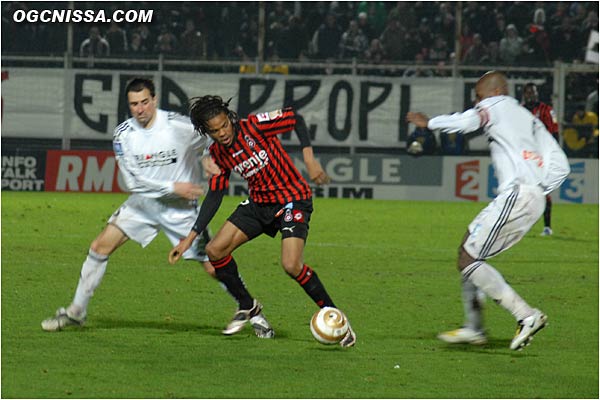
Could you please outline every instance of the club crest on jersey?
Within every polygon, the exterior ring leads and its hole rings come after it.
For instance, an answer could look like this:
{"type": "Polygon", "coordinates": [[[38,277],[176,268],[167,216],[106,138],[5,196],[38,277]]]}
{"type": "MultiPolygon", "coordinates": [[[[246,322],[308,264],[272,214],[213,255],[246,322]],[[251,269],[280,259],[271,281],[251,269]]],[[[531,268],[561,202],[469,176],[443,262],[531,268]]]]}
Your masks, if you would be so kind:
{"type": "Polygon", "coordinates": [[[283,115],[283,113],[281,109],[280,109],[269,112],[261,113],[260,113],[256,115],[257,118],[259,122],[264,122],[273,120],[283,115]]]}
{"type": "Polygon", "coordinates": [[[285,212],[284,221],[287,222],[291,222],[293,218],[292,214],[292,210],[288,209],[285,212]]]}
{"type": "Polygon", "coordinates": [[[247,143],[249,147],[253,148],[255,146],[255,142],[250,136],[246,135],[245,134],[244,138],[247,143]]]}

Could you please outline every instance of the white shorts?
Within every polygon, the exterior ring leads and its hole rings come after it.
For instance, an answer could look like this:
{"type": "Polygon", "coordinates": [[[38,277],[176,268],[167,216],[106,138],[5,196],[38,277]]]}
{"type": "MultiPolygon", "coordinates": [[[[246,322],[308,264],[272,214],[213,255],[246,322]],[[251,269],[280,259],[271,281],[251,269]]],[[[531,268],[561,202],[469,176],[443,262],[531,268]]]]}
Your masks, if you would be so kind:
{"type": "MultiPolygon", "coordinates": [[[[124,232],[127,237],[145,247],[157,236],[158,232],[162,229],[173,246],[177,244],[188,235],[194,224],[198,215],[199,207],[191,204],[186,201],[179,201],[167,203],[133,194],[112,214],[108,221],[124,232]]],[[[206,231],[197,237],[190,248],[182,255],[184,259],[191,259],[199,261],[209,261],[204,248],[210,239],[210,234],[206,231]]]]}
{"type": "Polygon", "coordinates": [[[545,197],[540,186],[517,185],[499,194],[486,208],[484,208],[469,225],[469,235],[463,246],[466,252],[474,259],[483,260],[494,256],[508,249],[522,239],[544,212],[545,204],[545,197]]]}

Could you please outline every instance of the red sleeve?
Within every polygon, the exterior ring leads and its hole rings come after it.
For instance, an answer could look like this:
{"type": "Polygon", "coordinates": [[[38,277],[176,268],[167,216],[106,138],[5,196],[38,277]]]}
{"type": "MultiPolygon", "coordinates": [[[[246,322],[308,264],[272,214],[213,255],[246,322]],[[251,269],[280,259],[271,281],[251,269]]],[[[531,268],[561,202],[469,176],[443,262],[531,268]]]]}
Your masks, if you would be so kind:
{"type": "Polygon", "coordinates": [[[542,121],[546,127],[547,130],[552,134],[558,133],[559,129],[554,111],[552,107],[548,105],[543,109],[543,113],[541,113],[541,117],[542,121]]]}
{"type": "Polygon", "coordinates": [[[295,113],[291,107],[268,112],[248,116],[248,122],[256,126],[266,137],[278,135],[290,131],[294,129],[296,122],[296,117],[295,113]]]}
{"type": "Polygon", "coordinates": [[[211,156],[217,165],[221,170],[221,174],[211,176],[208,181],[210,191],[220,191],[228,189],[231,170],[230,168],[226,167],[221,155],[219,151],[218,152],[218,147],[213,144],[209,149],[211,156]]]}

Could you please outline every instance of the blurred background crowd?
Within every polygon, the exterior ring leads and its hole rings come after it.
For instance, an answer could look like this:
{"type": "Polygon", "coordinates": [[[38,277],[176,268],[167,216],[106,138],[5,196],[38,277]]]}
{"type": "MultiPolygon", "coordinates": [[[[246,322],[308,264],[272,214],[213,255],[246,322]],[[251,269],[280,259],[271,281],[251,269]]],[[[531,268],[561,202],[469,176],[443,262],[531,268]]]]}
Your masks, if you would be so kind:
{"type": "MultiPolygon", "coordinates": [[[[67,53],[82,59],[74,67],[156,69],[156,59],[173,60],[169,67],[202,72],[217,72],[305,74],[343,74],[351,72],[343,66],[362,64],[353,74],[419,77],[479,76],[485,69],[507,67],[509,77],[545,81],[539,88],[541,102],[552,103],[553,75],[541,67],[552,67],[556,61],[575,64],[584,63],[590,33],[599,29],[598,2],[562,1],[463,1],[369,1],[205,2],[131,1],[119,2],[77,1],[72,3],[77,10],[103,10],[108,17],[116,10],[154,10],[151,23],[40,23],[14,22],[13,15],[16,10],[65,10],[71,7],[69,2],[2,2],[2,56],[63,56],[67,53]],[[452,66],[463,66],[457,76],[452,66]],[[188,64],[180,63],[181,59],[196,61],[188,64]],[[67,40],[70,26],[73,40],[67,40]]],[[[598,157],[598,74],[567,74],[562,138],[572,155],[598,157]]],[[[5,57],[3,65],[28,66],[17,60],[5,57]]],[[[460,145],[457,152],[466,153],[468,145],[460,145]]],[[[35,58],[36,67],[45,61],[35,58]]]]}
{"type": "MultiPolygon", "coordinates": [[[[265,61],[279,61],[356,60],[360,62],[378,64],[409,62],[417,64],[443,65],[452,63],[457,56],[461,64],[486,65],[551,65],[552,61],[577,62],[583,60],[590,30],[598,30],[598,2],[519,2],[463,2],[461,15],[460,54],[455,51],[456,2],[438,1],[397,2],[363,1],[336,2],[266,2],[265,25],[265,61]]],[[[108,13],[115,9],[130,10],[154,9],[153,23],[145,24],[74,24],[74,52],[81,56],[154,57],[159,54],[170,57],[210,60],[252,60],[258,55],[258,2],[132,2],[75,2],[76,9],[103,9],[108,13]]],[[[66,49],[66,24],[41,24],[15,23],[12,19],[13,11],[20,9],[67,9],[68,2],[2,2],[2,54],[49,54],[62,55],[66,49]]],[[[433,75],[446,73],[435,69],[414,68],[405,75],[433,75]]]]}

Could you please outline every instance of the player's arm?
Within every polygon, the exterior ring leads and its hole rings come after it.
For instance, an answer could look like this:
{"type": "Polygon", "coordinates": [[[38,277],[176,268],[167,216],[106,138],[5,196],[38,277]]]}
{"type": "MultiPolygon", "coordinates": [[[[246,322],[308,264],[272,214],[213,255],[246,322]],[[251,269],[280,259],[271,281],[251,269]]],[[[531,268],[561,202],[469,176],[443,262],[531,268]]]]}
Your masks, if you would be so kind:
{"type": "Polygon", "coordinates": [[[431,118],[422,113],[409,112],[406,117],[407,121],[421,128],[427,128],[431,130],[439,129],[443,132],[448,133],[466,133],[475,131],[488,123],[489,117],[487,110],[483,109],[470,109],[461,113],[456,113],[449,115],[442,115],[431,118]]]}
{"type": "Polygon", "coordinates": [[[195,238],[203,231],[204,231],[218,210],[226,193],[226,190],[221,190],[217,191],[209,191],[202,203],[198,217],[192,229],[186,238],[184,239],[170,251],[168,258],[170,264],[174,264],[178,261],[182,254],[190,248],[195,238]]]}
{"type": "Polygon", "coordinates": [[[170,264],[177,262],[183,253],[190,248],[195,238],[203,231],[204,231],[218,210],[222,202],[223,197],[226,193],[229,185],[229,179],[231,170],[225,170],[218,176],[210,177],[209,184],[210,189],[202,203],[199,214],[193,227],[188,236],[170,251],[168,258],[170,264]]]}
{"type": "Polygon", "coordinates": [[[311,145],[308,129],[305,121],[302,115],[296,113],[296,121],[294,129],[300,142],[302,150],[304,162],[307,168],[308,173],[311,180],[318,185],[330,183],[331,179],[325,172],[319,162],[314,156],[313,149],[311,145]]]}
{"type": "Polygon", "coordinates": [[[138,167],[133,151],[130,149],[127,141],[123,139],[123,135],[119,133],[117,128],[113,140],[113,147],[116,159],[122,176],[129,191],[133,193],[144,193],[149,197],[157,198],[173,194],[189,200],[195,200],[204,193],[202,187],[196,184],[189,182],[178,182],[163,180],[152,179],[145,176],[141,168],[138,167]]]}

